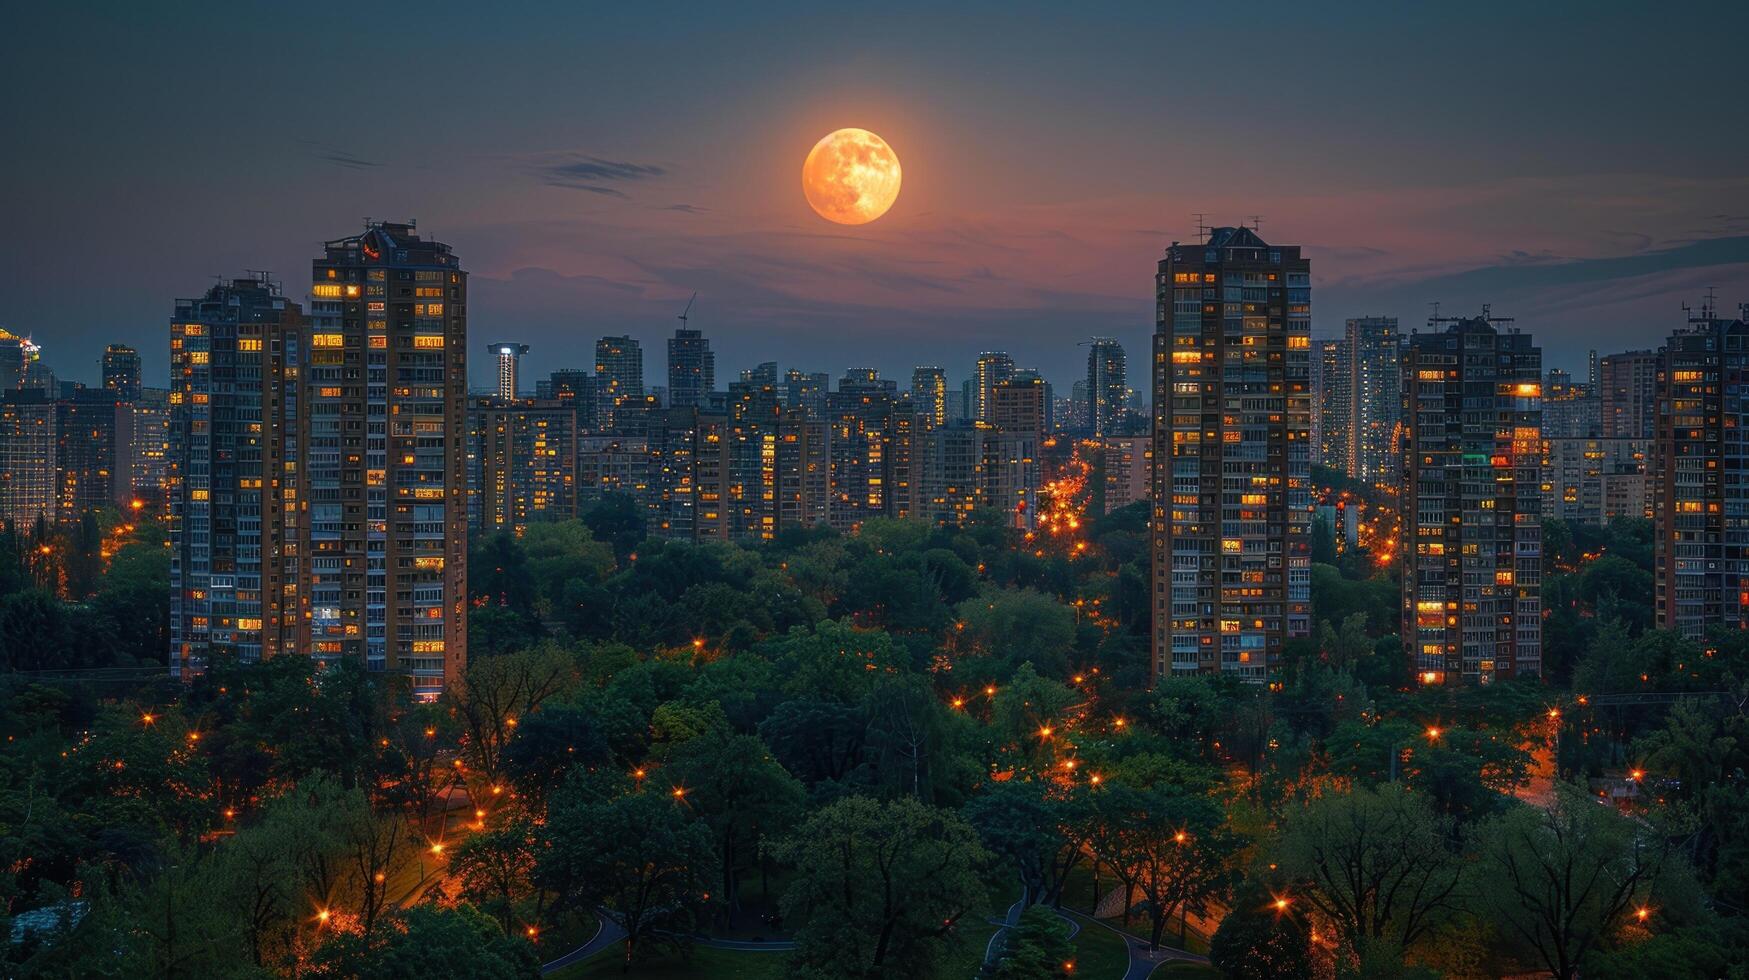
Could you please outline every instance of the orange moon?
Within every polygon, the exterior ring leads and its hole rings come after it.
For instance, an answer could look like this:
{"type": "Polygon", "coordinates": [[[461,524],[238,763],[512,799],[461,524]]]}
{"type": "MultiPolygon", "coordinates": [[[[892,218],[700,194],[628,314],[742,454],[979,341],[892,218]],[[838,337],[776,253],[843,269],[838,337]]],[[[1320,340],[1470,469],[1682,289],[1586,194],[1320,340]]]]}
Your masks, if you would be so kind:
{"type": "Polygon", "coordinates": [[[810,205],[820,216],[839,224],[856,225],[872,222],[888,211],[897,198],[901,183],[901,167],[897,156],[889,145],[874,133],[858,128],[843,128],[829,134],[816,143],[805,160],[802,172],[803,190],[810,205]]]}

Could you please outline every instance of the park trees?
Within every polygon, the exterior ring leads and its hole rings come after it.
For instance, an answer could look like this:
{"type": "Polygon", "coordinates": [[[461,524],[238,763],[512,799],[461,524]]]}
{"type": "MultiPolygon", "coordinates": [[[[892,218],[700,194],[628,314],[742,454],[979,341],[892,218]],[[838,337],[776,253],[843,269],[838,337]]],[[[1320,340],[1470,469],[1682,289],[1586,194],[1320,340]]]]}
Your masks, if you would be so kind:
{"type": "Polygon", "coordinates": [[[1373,946],[1404,948],[1439,924],[1461,900],[1461,860],[1451,846],[1451,819],[1436,814],[1426,797],[1393,783],[1374,789],[1362,787],[1321,795],[1287,816],[1273,851],[1285,877],[1302,882],[1305,900],[1333,923],[1348,952],[1365,960],[1373,946]]]}
{"type": "Polygon", "coordinates": [[[551,800],[534,874],[536,886],[552,891],[558,908],[587,913],[605,907],[626,930],[625,957],[628,963],[660,944],[679,942],[695,928],[699,911],[717,889],[714,854],[709,828],[686,807],[685,794],[629,789],[622,777],[578,775],[551,800]]]}
{"type": "Polygon", "coordinates": [[[1553,803],[1545,807],[1519,806],[1481,825],[1474,836],[1479,856],[1474,897],[1478,907],[1494,921],[1502,934],[1514,938],[1559,980],[1574,979],[1588,959],[1610,942],[1624,925],[1648,919],[1662,892],[1668,902],[1686,891],[1686,868],[1674,858],[1667,840],[1655,830],[1594,802],[1578,787],[1561,786],[1553,803]]]}
{"type": "Polygon", "coordinates": [[[974,830],[958,815],[905,797],[884,803],[863,797],[848,797],[819,810],[773,847],[773,855],[795,867],[796,877],[781,902],[785,919],[798,924],[796,960],[813,975],[867,978],[926,975],[955,923],[983,902],[986,892],[976,870],[989,859],[974,830]]]}

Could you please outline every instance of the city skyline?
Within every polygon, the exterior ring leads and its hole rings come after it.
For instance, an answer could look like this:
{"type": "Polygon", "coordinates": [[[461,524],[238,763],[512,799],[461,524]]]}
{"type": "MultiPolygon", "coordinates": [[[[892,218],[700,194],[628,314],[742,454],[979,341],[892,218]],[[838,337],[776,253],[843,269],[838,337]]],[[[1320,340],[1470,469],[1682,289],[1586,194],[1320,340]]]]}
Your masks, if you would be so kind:
{"type": "MultiPolygon", "coordinates": [[[[1046,10],[1005,11],[1003,44],[960,45],[992,11],[940,16],[928,37],[908,36],[901,22],[842,24],[796,10],[605,18],[588,30],[561,11],[538,33],[514,11],[491,34],[521,43],[449,62],[456,117],[442,135],[398,119],[368,128],[333,115],[363,39],[395,25],[407,43],[370,54],[380,71],[411,71],[451,52],[462,9],[441,7],[407,25],[389,11],[360,11],[357,30],[337,39],[314,13],[249,11],[157,17],[101,10],[25,11],[19,28],[36,42],[4,71],[48,78],[56,60],[78,56],[85,69],[10,110],[32,139],[2,163],[11,226],[0,265],[0,325],[41,342],[63,375],[93,381],[106,344],[136,346],[149,382],[163,377],[168,355],[151,330],[165,301],[185,283],[266,268],[291,284],[307,251],[364,217],[423,220],[474,264],[478,336],[516,336],[553,364],[586,367],[597,336],[632,335],[660,362],[660,347],[692,292],[701,294],[691,325],[711,337],[727,371],[771,358],[831,375],[858,364],[900,379],[919,363],[963,371],[981,350],[1007,350],[1066,392],[1075,372],[1059,355],[1063,339],[1108,336],[1141,350],[1150,324],[1145,276],[1168,242],[1196,240],[1196,218],[1231,226],[1261,213],[1263,237],[1306,242],[1321,292],[1314,336],[1334,335],[1348,318],[1383,314],[1414,330],[1435,301],[1455,315],[1491,302],[1543,337],[1548,363],[1577,367],[1587,348],[1628,350],[1681,324],[1680,301],[1749,293],[1749,184],[1733,167],[1745,138],[1681,92],[1727,84],[1728,58],[1698,57],[1679,24],[1646,23],[1630,9],[1593,11],[1579,24],[1551,11],[1303,11],[1284,6],[1270,25],[1242,33],[1230,14],[1119,7],[1067,23],[1046,10]],[[865,227],[824,226],[795,185],[801,158],[820,134],[849,122],[879,131],[906,161],[905,189],[890,213],[865,227]],[[1293,168],[1256,158],[1212,105],[1275,116],[1296,148],[1293,168]],[[1220,44],[1187,45],[1168,63],[1151,58],[1141,28],[1244,42],[1257,78],[1221,73],[1220,44]],[[210,72],[250,69],[262,92],[189,83],[172,52],[204,44],[210,72]],[[217,116],[239,120],[242,137],[212,147],[176,135],[217,116]],[[275,37],[266,51],[223,43],[233,30],[275,37]],[[125,180],[105,179],[113,145],[130,150],[125,180]],[[102,290],[72,286],[91,264],[109,269],[102,290]],[[1621,117],[1646,127],[1631,143],[1613,137],[1621,117]],[[1361,122],[1396,133],[1389,142],[1365,138],[1361,122]],[[670,126],[636,126],[657,106],[670,126]],[[1190,146],[1172,135],[1187,128],[1209,135],[1190,146]],[[1543,41],[1556,20],[1564,43],[1543,41]]],[[[1719,37],[1747,15],[1718,4],[1719,37]]],[[[490,381],[475,357],[473,388],[490,381]]]]}

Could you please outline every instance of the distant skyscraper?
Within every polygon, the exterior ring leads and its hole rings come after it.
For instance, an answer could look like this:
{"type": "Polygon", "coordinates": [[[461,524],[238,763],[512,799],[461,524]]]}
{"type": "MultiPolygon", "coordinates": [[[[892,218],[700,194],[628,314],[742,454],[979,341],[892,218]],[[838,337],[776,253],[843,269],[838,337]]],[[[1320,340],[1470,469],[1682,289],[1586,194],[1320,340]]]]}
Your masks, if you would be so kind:
{"type": "MultiPolygon", "coordinates": [[[[825,419],[828,409],[829,376],[824,372],[810,373],[792,369],[784,374],[784,390],[785,404],[790,407],[803,409],[812,417],[825,419]]],[[[758,377],[763,378],[763,364],[758,377]]]]}
{"type": "Polygon", "coordinates": [[[827,419],[829,424],[830,480],[830,506],[828,517],[832,526],[843,531],[853,531],[869,519],[887,516],[886,480],[888,467],[887,450],[896,383],[879,378],[877,370],[852,368],[839,382],[838,389],[827,396],[827,419]]]}
{"type": "Polygon", "coordinates": [[[1299,246],[1270,245],[1248,227],[1212,228],[1206,242],[1170,245],[1158,266],[1153,366],[1154,448],[1152,655],[1154,674],[1230,673],[1250,682],[1263,683],[1285,640],[1309,634],[1310,410],[1310,273],[1299,246]]]}
{"type": "Polygon", "coordinates": [[[1348,397],[1348,409],[1340,413],[1350,427],[1345,472],[1352,478],[1368,484],[1396,486],[1399,467],[1396,437],[1402,411],[1401,392],[1400,339],[1396,317],[1367,317],[1347,320],[1344,342],[1346,381],[1336,393],[1348,397]]]}
{"type": "Polygon", "coordinates": [[[975,376],[976,404],[974,408],[974,416],[977,421],[987,421],[989,416],[991,392],[995,385],[1014,377],[1015,363],[1009,354],[1001,352],[986,352],[979,355],[977,362],[975,376]]]}
{"type": "Polygon", "coordinates": [[[489,349],[496,361],[496,393],[498,398],[508,400],[517,398],[519,391],[519,362],[522,355],[527,354],[530,348],[525,344],[507,342],[492,344],[489,349]]]}
{"type": "Polygon", "coordinates": [[[558,370],[551,373],[548,379],[537,383],[536,396],[541,399],[554,399],[572,403],[577,413],[577,425],[582,432],[592,432],[598,429],[597,402],[595,396],[595,377],[586,369],[571,368],[558,370]]]}
{"type": "Polygon", "coordinates": [[[316,658],[360,657],[369,667],[410,676],[415,698],[429,700],[460,677],[466,666],[467,609],[466,330],[467,277],[448,245],[421,238],[410,224],[374,223],[362,234],[328,242],[313,264],[312,321],[301,425],[307,447],[303,475],[307,508],[310,649],[316,658]]]}
{"type": "Polygon", "coordinates": [[[169,475],[168,467],[171,409],[168,389],[141,387],[132,406],[134,415],[132,480],[134,496],[154,504],[164,504],[169,475]]]}
{"type": "Polygon", "coordinates": [[[126,508],[132,498],[133,408],[129,403],[119,401],[114,393],[103,389],[80,389],[57,401],[59,521],[72,525],[97,510],[112,507],[126,508]]]}
{"type": "Polygon", "coordinates": [[[136,349],[128,345],[112,344],[106,348],[102,361],[103,386],[116,394],[119,399],[126,402],[133,402],[138,399],[141,386],[141,359],[136,349]]]}
{"type": "Polygon", "coordinates": [[[645,394],[642,351],[637,341],[627,336],[608,336],[598,340],[596,346],[595,382],[598,424],[601,428],[610,430],[619,424],[617,409],[623,404],[635,404],[641,402],[645,394]]]}
{"type": "Polygon", "coordinates": [[[1117,341],[1107,338],[1096,338],[1091,342],[1087,363],[1087,378],[1088,418],[1095,437],[1115,434],[1124,413],[1127,394],[1127,359],[1124,349],[1117,341]]]}
{"type": "Polygon", "coordinates": [[[677,329],[668,342],[669,407],[688,408],[700,406],[708,394],[715,389],[715,358],[708,341],[699,330],[677,329]]]}
{"type": "Polygon", "coordinates": [[[740,376],[742,381],[757,385],[774,385],[778,383],[779,377],[779,370],[777,362],[763,362],[753,368],[741,371],[740,376]]]}
{"type": "Polygon", "coordinates": [[[1714,627],[1749,631],[1749,439],[1749,323],[1717,317],[1709,303],[1691,318],[1687,328],[1673,334],[1661,352],[1657,378],[1657,421],[1652,478],[1654,501],[1654,561],[1657,626],[1697,639],[1714,627]]]}
{"type": "Polygon", "coordinates": [[[300,377],[306,340],[301,308],[263,276],[214,285],[201,297],[177,300],[170,325],[169,468],[165,483],[170,547],[171,674],[185,678],[202,672],[220,655],[249,663],[284,653],[301,653],[308,649],[307,545],[300,515],[307,502],[304,462],[307,448],[338,459],[340,435],[329,445],[310,446],[300,425],[304,406],[300,377]]]}
{"type": "Polygon", "coordinates": [[[56,403],[43,392],[15,389],[0,392],[0,521],[9,524],[19,533],[28,533],[39,520],[53,523],[58,511],[58,415],[56,403]]]}
{"type": "Polygon", "coordinates": [[[1570,372],[1552,368],[1546,374],[1542,394],[1542,430],[1545,439],[1578,439],[1599,437],[1602,433],[1601,401],[1589,387],[1574,384],[1570,372]]]}
{"type": "Polygon", "coordinates": [[[1319,465],[1346,475],[1355,426],[1353,415],[1352,370],[1348,344],[1345,339],[1325,339],[1319,341],[1311,365],[1314,410],[1311,436],[1316,460],[1319,465]]]}
{"type": "Polygon", "coordinates": [[[510,530],[520,535],[532,521],[559,520],[576,516],[577,414],[573,400],[479,398],[470,400],[468,425],[469,505],[469,529],[479,531],[510,530]]]}
{"type": "Polygon", "coordinates": [[[1447,329],[1410,336],[1403,363],[1405,420],[1409,432],[1401,502],[1403,521],[1403,635],[1413,668],[1423,683],[1486,682],[1513,676],[1537,676],[1541,670],[1541,355],[1530,335],[1502,326],[1511,320],[1486,317],[1436,319],[1447,329]]]}
{"type": "Polygon", "coordinates": [[[911,394],[916,407],[918,422],[922,428],[929,429],[946,424],[949,416],[948,407],[946,374],[944,368],[931,366],[920,366],[915,368],[912,375],[911,394]]]}
{"type": "Polygon", "coordinates": [[[1599,375],[1602,434],[1607,438],[1651,439],[1658,425],[1657,382],[1659,353],[1651,350],[1638,350],[1608,355],[1602,358],[1599,375]]]}

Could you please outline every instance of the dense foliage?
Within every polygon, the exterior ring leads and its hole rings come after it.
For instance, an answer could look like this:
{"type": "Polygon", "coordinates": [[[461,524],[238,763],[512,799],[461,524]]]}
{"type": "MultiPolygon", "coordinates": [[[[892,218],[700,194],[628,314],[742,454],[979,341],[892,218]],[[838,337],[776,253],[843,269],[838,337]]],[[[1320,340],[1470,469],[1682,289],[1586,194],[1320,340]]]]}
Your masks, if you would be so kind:
{"type": "Polygon", "coordinates": [[[24,536],[0,566],[1,692],[0,899],[19,936],[6,965],[16,975],[537,976],[539,962],[581,945],[604,919],[625,936],[609,952],[637,970],[719,940],[793,940],[792,952],[747,952],[800,977],[962,976],[986,956],[993,977],[1067,976],[1087,930],[1124,929],[1145,943],[1203,951],[1229,976],[1615,974],[1712,975],[1749,953],[1733,896],[1749,891],[1749,719],[1744,712],[1749,642],[1736,635],[1700,645],[1649,629],[1635,577],[1606,558],[1644,568],[1639,525],[1551,530],[1553,633],[1581,636],[1548,682],[1427,691],[1413,689],[1396,636],[1397,585],[1378,561],[1325,539],[1313,572],[1315,635],[1293,645],[1274,684],[1149,675],[1146,511],[1140,506],[1026,535],[983,515],[960,528],[876,520],[847,536],[816,529],[750,547],[646,539],[635,509],[612,497],[580,520],[479,539],[471,547],[470,666],[439,703],[415,704],[391,677],[289,657],[256,666],[223,662],[183,687],[112,672],[162,657],[149,597],[163,595],[162,539],[151,525],[99,527],[96,566],[41,574],[24,536]],[[1013,928],[991,937],[1014,903],[1013,928]]]}

